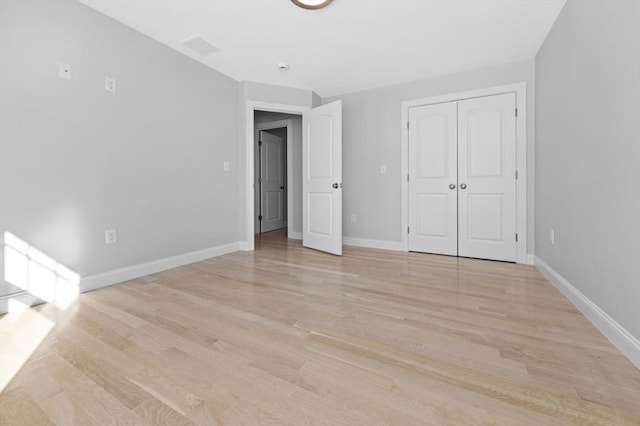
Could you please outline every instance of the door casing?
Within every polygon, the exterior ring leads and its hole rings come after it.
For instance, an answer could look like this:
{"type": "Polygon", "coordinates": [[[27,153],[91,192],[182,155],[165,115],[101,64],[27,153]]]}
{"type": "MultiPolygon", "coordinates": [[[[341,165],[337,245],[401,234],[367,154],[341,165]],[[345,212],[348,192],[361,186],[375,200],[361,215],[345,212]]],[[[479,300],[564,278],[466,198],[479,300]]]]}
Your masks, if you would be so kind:
{"type": "MultiPolygon", "coordinates": [[[[245,130],[244,161],[240,160],[244,163],[244,185],[245,192],[244,196],[245,202],[244,217],[240,219],[244,226],[244,236],[239,247],[243,250],[252,251],[255,249],[255,234],[254,211],[255,213],[254,186],[254,172],[255,157],[254,153],[255,135],[255,129],[254,114],[255,110],[285,113],[299,115],[312,108],[307,106],[274,103],[258,101],[246,101],[245,116],[245,130]]],[[[288,151],[288,158],[292,157],[288,151]]]]}
{"type": "Polygon", "coordinates": [[[523,264],[533,264],[533,255],[527,255],[527,243],[529,236],[527,232],[528,219],[527,214],[527,160],[526,119],[527,115],[526,106],[526,82],[518,83],[450,94],[405,101],[401,103],[401,170],[402,204],[402,246],[405,251],[409,251],[408,237],[409,215],[409,186],[407,178],[409,170],[409,134],[408,130],[409,114],[409,108],[420,106],[475,98],[514,92],[516,96],[516,106],[518,113],[516,123],[516,165],[518,173],[518,178],[516,184],[516,231],[518,235],[516,262],[523,264]]]}

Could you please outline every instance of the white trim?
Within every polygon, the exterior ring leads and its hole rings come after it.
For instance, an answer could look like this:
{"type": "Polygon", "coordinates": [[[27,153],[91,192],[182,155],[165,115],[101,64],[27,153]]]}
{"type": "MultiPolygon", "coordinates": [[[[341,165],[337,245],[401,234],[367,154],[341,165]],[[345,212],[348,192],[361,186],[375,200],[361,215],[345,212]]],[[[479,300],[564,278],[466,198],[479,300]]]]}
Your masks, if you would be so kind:
{"type": "Polygon", "coordinates": [[[598,306],[576,288],[544,261],[536,256],[535,259],[535,266],[547,279],[585,315],[601,333],[633,363],[636,367],[640,368],[640,341],[636,338],[598,306]]]}
{"type": "Polygon", "coordinates": [[[526,264],[529,265],[534,265],[535,263],[535,256],[532,254],[527,254],[526,260],[526,264]]]}
{"type": "MultiPolygon", "coordinates": [[[[191,252],[143,263],[98,274],[82,277],[79,285],[81,293],[87,292],[144,276],[215,257],[220,256],[240,250],[242,245],[238,242],[232,243],[191,252]]],[[[0,297],[0,314],[8,312],[8,304],[10,299],[15,300],[26,306],[32,306],[43,303],[43,301],[32,295],[26,292],[17,293],[0,297]]]]}
{"type": "Polygon", "coordinates": [[[379,240],[367,239],[348,237],[343,237],[343,244],[345,245],[359,247],[378,249],[394,251],[405,251],[404,247],[402,242],[379,240]]]}
{"type": "Polygon", "coordinates": [[[254,152],[253,147],[255,142],[254,139],[254,110],[277,112],[292,114],[301,114],[311,108],[307,106],[283,104],[247,100],[245,108],[245,139],[246,137],[245,146],[246,152],[245,159],[246,175],[245,196],[246,202],[245,229],[246,241],[241,241],[241,246],[243,250],[252,251],[255,249],[255,234],[254,213],[255,209],[254,202],[254,152]]]}
{"type": "Polygon", "coordinates": [[[21,291],[19,292],[2,296],[0,298],[0,314],[4,314],[9,312],[9,306],[10,300],[16,300],[20,305],[29,306],[33,306],[41,304],[45,302],[37,297],[25,291],[21,291]]]}
{"type": "Polygon", "coordinates": [[[228,244],[209,248],[143,263],[98,274],[82,277],[80,283],[80,290],[82,293],[155,273],[219,256],[234,252],[239,250],[240,246],[238,242],[228,244]]]}
{"type": "Polygon", "coordinates": [[[516,123],[516,165],[518,172],[517,189],[516,228],[519,238],[517,245],[516,263],[528,264],[527,242],[527,145],[526,130],[527,126],[526,95],[526,82],[512,84],[450,94],[405,101],[401,102],[401,155],[402,205],[401,232],[403,249],[408,252],[408,235],[406,231],[408,226],[408,194],[409,186],[407,180],[408,168],[408,152],[409,136],[407,125],[409,118],[409,108],[419,106],[501,94],[516,92],[516,107],[518,111],[518,117],[516,123]]]}
{"type": "Polygon", "coordinates": [[[302,240],[302,232],[290,231],[289,231],[288,239],[302,240]]]}
{"type": "MultiPolygon", "coordinates": [[[[293,119],[285,119],[276,121],[261,123],[255,125],[254,134],[254,145],[255,143],[255,133],[261,130],[268,130],[286,127],[287,131],[287,145],[286,149],[287,161],[286,168],[287,166],[287,218],[291,218],[293,213],[293,208],[292,191],[289,189],[293,187],[293,175],[292,177],[293,169],[292,139],[293,119]]],[[[287,220],[283,223],[287,227],[288,237],[289,239],[292,232],[293,232],[287,220]]],[[[256,214],[254,210],[253,214],[254,218],[254,227],[255,225],[255,218],[256,214]]]]}

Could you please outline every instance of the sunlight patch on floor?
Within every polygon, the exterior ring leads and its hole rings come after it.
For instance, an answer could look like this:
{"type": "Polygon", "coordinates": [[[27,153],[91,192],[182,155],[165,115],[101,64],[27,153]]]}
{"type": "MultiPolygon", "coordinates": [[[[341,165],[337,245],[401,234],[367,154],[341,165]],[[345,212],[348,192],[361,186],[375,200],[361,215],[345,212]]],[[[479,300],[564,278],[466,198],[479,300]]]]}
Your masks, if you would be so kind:
{"type": "Polygon", "coordinates": [[[10,232],[4,232],[4,280],[18,287],[32,295],[46,302],[63,299],[72,298],[79,294],[79,288],[80,276],[69,268],[27,243],[10,232]]]}
{"type": "Polygon", "coordinates": [[[4,266],[3,278],[7,282],[22,289],[27,294],[17,294],[7,300],[8,313],[0,318],[0,392],[4,389],[37,349],[55,325],[53,318],[57,318],[57,313],[68,309],[79,294],[80,275],[61,263],[9,232],[4,232],[3,238],[4,266]],[[43,301],[51,304],[43,308],[33,310],[29,304],[43,301]]]}

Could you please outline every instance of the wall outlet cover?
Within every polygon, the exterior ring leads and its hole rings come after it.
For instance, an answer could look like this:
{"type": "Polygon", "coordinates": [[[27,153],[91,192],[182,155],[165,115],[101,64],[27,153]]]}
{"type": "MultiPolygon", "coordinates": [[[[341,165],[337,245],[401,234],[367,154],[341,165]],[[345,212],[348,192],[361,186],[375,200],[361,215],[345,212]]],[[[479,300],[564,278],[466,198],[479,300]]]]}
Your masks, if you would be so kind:
{"type": "Polygon", "coordinates": [[[71,80],[71,67],[69,64],[59,63],[59,77],[63,79],[70,80],[71,80]]]}
{"type": "Polygon", "coordinates": [[[105,79],[105,90],[108,91],[112,92],[116,92],[116,80],[113,78],[106,76],[105,79]]]}
{"type": "Polygon", "coordinates": [[[115,228],[111,228],[113,229],[106,229],[105,232],[105,244],[113,244],[117,242],[117,237],[118,239],[117,233],[117,229],[115,228]]]}

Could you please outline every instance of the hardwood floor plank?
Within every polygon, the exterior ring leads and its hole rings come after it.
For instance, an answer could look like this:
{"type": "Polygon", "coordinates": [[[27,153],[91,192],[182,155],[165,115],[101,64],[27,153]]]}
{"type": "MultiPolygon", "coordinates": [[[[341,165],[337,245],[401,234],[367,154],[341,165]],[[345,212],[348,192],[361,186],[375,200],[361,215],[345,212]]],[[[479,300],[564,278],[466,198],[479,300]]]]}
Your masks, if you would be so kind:
{"type": "MultiPolygon", "coordinates": [[[[64,390],[45,399],[39,400],[39,404],[53,422],[58,425],[85,425],[94,424],[95,422],[77,400],[68,392],[64,390]]],[[[40,424],[36,420],[29,424],[40,424]]]]}
{"type": "Polygon", "coordinates": [[[0,343],[2,359],[0,378],[9,383],[0,395],[0,425],[148,424],[247,425],[551,425],[583,424],[640,425],[640,372],[565,298],[532,267],[499,262],[346,247],[342,258],[303,248],[299,241],[287,240],[281,231],[259,236],[255,252],[237,252],[133,280],[79,296],[70,306],[49,304],[0,317],[0,343]]]}
{"type": "Polygon", "coordinates": [[[44,425],[54,425],[52,420],[37,402],[32,399],[24,389],[16,389],[3,392],[0,402],[0,424],[5,425],[27,425],[31,424],[44,425]]]}

